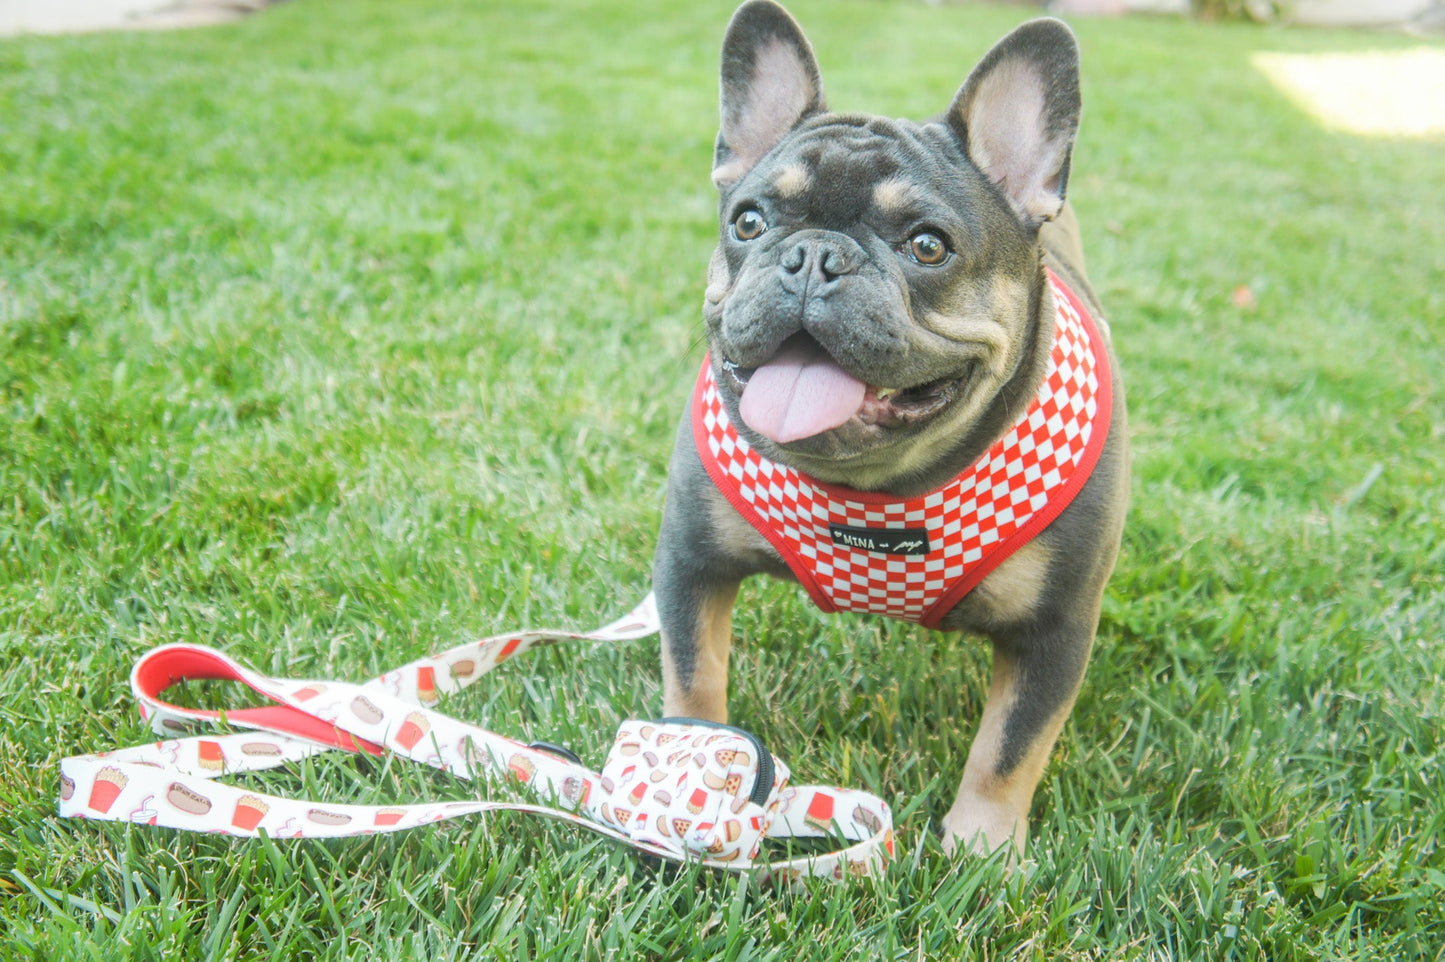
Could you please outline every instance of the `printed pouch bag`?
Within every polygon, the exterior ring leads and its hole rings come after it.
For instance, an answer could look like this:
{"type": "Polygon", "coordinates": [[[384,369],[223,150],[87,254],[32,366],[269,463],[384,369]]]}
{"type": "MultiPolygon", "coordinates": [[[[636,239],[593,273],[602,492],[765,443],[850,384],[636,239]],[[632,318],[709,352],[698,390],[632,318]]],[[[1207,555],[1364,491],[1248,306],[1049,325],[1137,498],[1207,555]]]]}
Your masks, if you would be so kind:
{"type": "Polygon", "coordinates": [[[757,737],[739,728],[693,719],[671,718],[655,721],[626,720],[621,726],[600,776],[599,790],[587,803],[594,817],[626,834],[636,842],[651,844],[676,855],[720,863],[754,860],[777,811],[790,771],[770,754],[757,737]]]}

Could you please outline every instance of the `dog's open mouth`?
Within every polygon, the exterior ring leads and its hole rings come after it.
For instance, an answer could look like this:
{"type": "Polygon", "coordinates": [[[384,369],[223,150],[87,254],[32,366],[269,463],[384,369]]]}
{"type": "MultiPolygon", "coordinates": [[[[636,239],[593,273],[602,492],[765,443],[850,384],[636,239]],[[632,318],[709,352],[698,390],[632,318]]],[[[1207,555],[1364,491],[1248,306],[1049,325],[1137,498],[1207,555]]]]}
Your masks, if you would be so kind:
{"type": "Polygon", "coordinates": [[[724,357],[722,367],[731,389],[740,398],[739,413],[750,428],[777,443],[784,444],[825,433],[856,419],[863,425],[886,427],[917,424],[939,413],[960,395],[967,375],[940,379],[919,385],[899,388],[867,384],[841,368],[818,342],[803,332],[788,339],[770,361],[756,368],[742,367],[724,357]]]}

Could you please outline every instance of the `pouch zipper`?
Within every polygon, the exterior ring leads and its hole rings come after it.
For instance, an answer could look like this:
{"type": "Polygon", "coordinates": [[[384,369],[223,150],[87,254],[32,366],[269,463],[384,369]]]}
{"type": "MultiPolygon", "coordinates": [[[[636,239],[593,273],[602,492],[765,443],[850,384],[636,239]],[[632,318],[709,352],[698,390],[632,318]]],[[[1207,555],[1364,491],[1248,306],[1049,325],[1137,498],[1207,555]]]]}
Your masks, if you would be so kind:
{"type": "Polygon", "coordinates": [[[749,798],[754,804],[765,807],[772,791],[775,775],[775,766],[773,757],[757,735],[747,730],[731,725],[696,718],[675,716],[658,719],[657,724],[686,724],[716,729],[740,735],[748,741],[756,750],[758,759],[758,771],[752,791],[749,798]]]}

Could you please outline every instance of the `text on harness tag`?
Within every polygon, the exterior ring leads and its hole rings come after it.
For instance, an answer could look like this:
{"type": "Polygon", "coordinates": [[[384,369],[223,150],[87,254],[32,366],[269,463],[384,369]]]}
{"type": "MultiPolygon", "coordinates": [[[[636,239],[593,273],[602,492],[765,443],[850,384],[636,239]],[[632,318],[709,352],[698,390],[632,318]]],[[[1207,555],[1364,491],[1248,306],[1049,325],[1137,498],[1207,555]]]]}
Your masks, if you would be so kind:
{"type": "Polygon", "coordinates": [[[829,529],[832,541],[836,544],[855,549],[895,555],[923,555],[931,551],[927,529],[893,529],[860,527],[830,524],[829,529]]]}

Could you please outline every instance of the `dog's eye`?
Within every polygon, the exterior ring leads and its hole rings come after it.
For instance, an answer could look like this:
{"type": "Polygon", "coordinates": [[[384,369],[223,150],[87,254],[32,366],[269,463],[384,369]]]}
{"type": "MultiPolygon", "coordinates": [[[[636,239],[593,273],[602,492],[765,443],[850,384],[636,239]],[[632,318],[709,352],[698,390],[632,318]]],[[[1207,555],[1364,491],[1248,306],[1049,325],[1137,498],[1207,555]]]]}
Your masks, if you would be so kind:
{"type": "Polygon", "coordinates": [[[738,240],[747,241],[755,239],[767,230],[767,225],[761,213],[754,209],[748,208],[738,214],[733,223],[733,233],[738,240]]]}
{"type": "Polygon", "coordinates": [[[948,259],[950,252],[946,243],[939,235],[930,231],[923,231],[910,238],[908,245],[908,252],[914,261],[927,266],[939,266],[948,259]]]}

